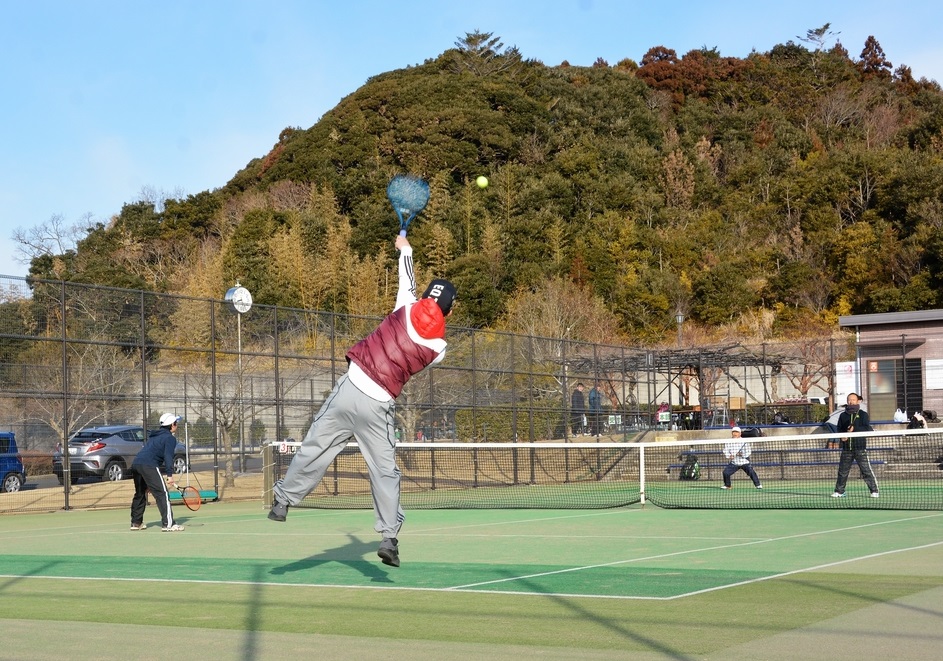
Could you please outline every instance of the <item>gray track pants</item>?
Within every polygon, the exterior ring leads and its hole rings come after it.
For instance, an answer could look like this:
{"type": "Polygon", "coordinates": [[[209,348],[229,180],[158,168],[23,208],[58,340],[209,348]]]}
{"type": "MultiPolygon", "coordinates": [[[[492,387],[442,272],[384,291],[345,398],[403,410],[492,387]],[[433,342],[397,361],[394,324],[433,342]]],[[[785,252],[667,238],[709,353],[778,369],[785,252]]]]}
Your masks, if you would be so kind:
{"type": "Polygon", "coordinates": [[[400,472],[395,460],[394,410],[395,401],[379,402],[365,395],[351,383],[346,373],[339,381],[320,409],[290,464],[283,479],[274,485],[275,499],[295,506],[318,485],[333,461],[351,438],[357,441],[368,468],[376,518],[375,530],[385,538],[396,538],[404,520],[404,514],[400,506],[400,472]]]}

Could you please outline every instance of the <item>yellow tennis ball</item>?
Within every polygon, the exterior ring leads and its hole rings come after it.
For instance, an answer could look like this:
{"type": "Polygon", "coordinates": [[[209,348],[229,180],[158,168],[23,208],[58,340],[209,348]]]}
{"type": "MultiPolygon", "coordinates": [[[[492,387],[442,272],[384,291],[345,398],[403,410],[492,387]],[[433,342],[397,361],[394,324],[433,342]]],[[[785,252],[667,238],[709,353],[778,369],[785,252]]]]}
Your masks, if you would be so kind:
{"type": "Polygon", "coordinates": [[[477,177],[476,182],[478,187],[483,189],[489,185],[489,181],[487,177],[482,175],[477,177]]]}

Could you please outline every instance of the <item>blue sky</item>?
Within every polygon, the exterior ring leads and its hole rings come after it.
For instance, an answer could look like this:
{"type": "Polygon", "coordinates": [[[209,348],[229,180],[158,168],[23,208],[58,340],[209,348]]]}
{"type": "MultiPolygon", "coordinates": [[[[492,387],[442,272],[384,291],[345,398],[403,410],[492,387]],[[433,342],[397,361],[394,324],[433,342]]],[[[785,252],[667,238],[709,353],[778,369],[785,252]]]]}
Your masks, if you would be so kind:
{"type": "Polygon", "coordinates": [[[639,61],[650,47],[662,45],[681,54],[700,47],[716,48],[724,56],[744,57],[753,50],[764,52],[827,23],[851,55],[857,58],[868,35],[875,35],[892,65],[908,64],[915,75],[943,82],[943,9],[930,2],[822,1],[781,2],[681,0],[672,3],[626,0],[478,0],[472,2],[347,0],[4,0],[0,30],[0,80],[5,88],[0,111],[0,274],[25,276],[27,266],[15,260],[14,230],[35,227],[58,215],[68,225],[88,217],[105,223],[125,205],[153,193],[183,196],[221,187],[251,159],[266,154],[286,126],[307,128],[373,75],[423,62],[444,52],[469,31],[491,32],[529,57],[553,66],[563,61],[588,66],[601,56],[611,65],[626,57],[639,61]]]}

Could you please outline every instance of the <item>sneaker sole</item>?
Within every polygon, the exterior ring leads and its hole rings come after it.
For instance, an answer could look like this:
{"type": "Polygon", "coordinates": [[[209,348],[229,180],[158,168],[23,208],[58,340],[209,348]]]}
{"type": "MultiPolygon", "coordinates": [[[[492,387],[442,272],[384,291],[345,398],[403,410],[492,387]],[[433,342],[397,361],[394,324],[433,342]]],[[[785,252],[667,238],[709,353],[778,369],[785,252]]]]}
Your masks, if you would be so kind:
{"type": "Polygon", "coordinates": [[[379,557],[380,557],[383,564],[395,567],[400,567],[400,561],[397,553],[391,553],[384,549],[377,552],[379,557]]]}

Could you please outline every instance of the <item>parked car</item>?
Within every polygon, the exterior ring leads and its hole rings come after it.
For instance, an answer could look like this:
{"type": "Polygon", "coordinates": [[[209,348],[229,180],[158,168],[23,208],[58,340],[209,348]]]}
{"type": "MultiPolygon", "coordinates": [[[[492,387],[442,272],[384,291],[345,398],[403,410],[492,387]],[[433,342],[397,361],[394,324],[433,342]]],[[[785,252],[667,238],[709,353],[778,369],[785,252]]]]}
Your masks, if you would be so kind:
{"type": "Polygon", "coordinates": [[[0,492],[19,492],[25,481],[25,470],[16,445],[14,432],[0,432],[0,477],[2,481],[0,485],[0,492]]]}
{"type": "MultiPolygon", "coordinates": [[[[119,481],[127,477],[128,471],[134,458],[143,447],[148,433],[140,426],[124,425],[114,425],[82,429],[68,440],[68,454],[70,458],[70,481],[74,483],[81,478],[91,476],[98,477],[103,481],[119,481]]],[[[174,458],[174,473],[184,473],[187,469],[186,447],[178,441],[174,458]]],[[[53,456],[53,471],[61,484],[65,483],[61,448],[58,446],[53,456]]]]}

